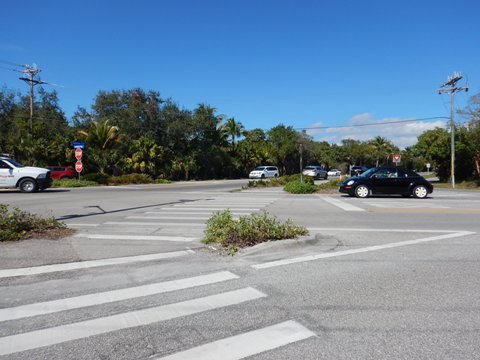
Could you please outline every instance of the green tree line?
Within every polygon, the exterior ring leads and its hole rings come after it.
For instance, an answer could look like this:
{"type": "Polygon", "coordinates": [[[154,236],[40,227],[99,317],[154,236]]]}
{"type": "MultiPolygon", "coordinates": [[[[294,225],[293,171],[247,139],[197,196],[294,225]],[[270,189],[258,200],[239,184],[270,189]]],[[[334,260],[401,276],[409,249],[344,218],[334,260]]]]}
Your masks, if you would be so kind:
{"type": "MultiPolygon", "coordinates": [[[[241,122],[232,117],[217,113],[214,107],[202,103],[192,110],[182,108],[171,99],[162,99],[157,91],[147,91],[137,88],[126,90],[98,91],[90,110],[79,107],[71,119],[67,119],[60,105],[56,91],[48,92],[40,87],[36,95],[32,129],[29,122],[29,97],[4,88],[0,92],[0,153],[9,153],[21,162],[35,166],[74,164],[75,158],[69,143],[74,140],[84,140],[87,145],[83,159],[85,171],[113,174],[132,173],[143,173],[155,178],[177,180],[245,177],[256,165],[277,165],[283,174],[298,173],[301,155],[304,164],[321,165],[330,168],[339,168],[346,172],[350,165],[378,166],[392,163],[392,154],[402,153],[402,165],[422,171],[428,162],[442,179],[449,179],[450,143],[448,130],[439,128],[427,131],[420,135],[416,145],[401,151],[389,140],[381,136],[377,136],[367,141],[344,139],[341,144],[333,144],[323,141],[316,141],[306,133],[281,124],[266,130],[258,128],[246,130],[241,122]]],[[[456,143],[457,163],[456,176],[459,180],[479,177],[480,170],[480,95],[474,95],[467,107],[459,111],[466,124],[456,128],[456,143]]]]}

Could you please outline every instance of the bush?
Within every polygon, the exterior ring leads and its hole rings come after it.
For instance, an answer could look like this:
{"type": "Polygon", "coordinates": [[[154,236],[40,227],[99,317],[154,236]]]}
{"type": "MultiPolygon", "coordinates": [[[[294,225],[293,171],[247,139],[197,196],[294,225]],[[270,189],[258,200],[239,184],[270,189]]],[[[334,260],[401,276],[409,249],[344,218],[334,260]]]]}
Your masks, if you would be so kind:
{"type": "Polygon", "coordinates": [[[337,190],[343,180],[339,179],[334,179],[322,184],[318,185],[318,189],[320,190],[324,190],[333,189],[337,190]]]}
{"type": "Polygon", "coordinates": [[[66,229],[66,225],[62,222],[60,222],[53,218],[42,218],[34,214],[29,213],[16,208],[11,211],[8,209],[8,205],[0,204],[0,241],[15,241],[27,236],[32,233],[40,233],[55,229],[66,229]]]}
{"type": "Polygon", "coordinates": [[[90,173],[81,177],[83,180],[96,182],[96,183],[104,185],[107,185],[109,181],[110,177],[109,175],[101,173],[90,173]]]}
{"type": "Polygon", "coordinates": [[[204,243],[215,243],[219,244],[233,254],[240,248],[245,247],[272,240],[289,239],[295,238],[300,235],[307,235],[308,231],[305,227],[295,226],[290,219],[286,223],[282,223],[274,217],[269,216],[266,212],[244,216],[240,216],[237,220],[233,219],[230,210],[215,212],[207,221],[207,226],[204,233],[205,235],[204,243]]]}
{"type": "Polygon", "coordinates": [[[132,184],[145,184],[154,183],[154,181],[149,175],[136,173],[131,173],[133,174],[126,174],[119,176],[113,176],[109,178],[109,184],[111,185],[132,184]]]}
{"type": "Polygon", "coordinates": [[[97,182],[84,180],[68,179],[60,179],[58,180],[54,180],[52,187],[56,188],[59,187],[65,187],[70,188],[79,187],[96,186],[100,185],[97,182]]]}
{"type": "MultiPolygon", "coordinates": [[[[248,184],[247,183],[247,188],[266,187],[278,187],[283,186],[290,182],[295,181],[300,181],[300,174],[296,174],[292,175],[288,175],[275,178],[271,178],[266,180],[250,180],[248,184]]],[[[304,182],[314,184],[314,180],[313,177],[303,176],[304,182]]]]}
{"type": "Polygon", "coordinates": [[[290,193],[297,194],[308,194],[316,192],[318,188],[317,187],[316,185],[306,182],[302,182],[298,180],[296,180],[288,183],[284,186],[284,190],[290,193]]]}
{"type": "Polygon", "coordinates": [[[160,178],[156,179],[153,181],[157,184],[170,184],[171,182],[171,181],[166,179],[160,178]]]}

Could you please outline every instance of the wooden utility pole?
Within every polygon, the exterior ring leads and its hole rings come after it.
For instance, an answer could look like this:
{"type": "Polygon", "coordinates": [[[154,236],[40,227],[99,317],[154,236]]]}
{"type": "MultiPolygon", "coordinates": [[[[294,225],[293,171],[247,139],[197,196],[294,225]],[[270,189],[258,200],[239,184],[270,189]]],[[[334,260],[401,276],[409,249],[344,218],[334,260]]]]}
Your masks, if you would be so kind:
{"type": "Polygon", "coordinates": [[[26,76],[18,78],[24,81],[29,84],[30,90],[30,117],[29,121],[30,131],[31,133],[33,129],[34,102],[34,86],[40,84],[47,83],[35,78],[41,70],[37,68],[35,64],[33,66],[23,65],[24,69],[22,72],[26,76]]]}
{"type": "Polygon", "coordinates": [[[453,75],[449,76],[447,82],[441,85],[438,91],[440,95],[441,93],[449,92],[451,97],[450,102],[451,106],[450,113],[451,141],[451,178],[452,188],[455,188],[455,132],[454,109],[454,96],[456,92],[464,90],[464,91],[468,91],[469,88],[468,85],[461,87],[456,86],[457,82],[463,78],[462,74],[454,71],[453,75]]]}

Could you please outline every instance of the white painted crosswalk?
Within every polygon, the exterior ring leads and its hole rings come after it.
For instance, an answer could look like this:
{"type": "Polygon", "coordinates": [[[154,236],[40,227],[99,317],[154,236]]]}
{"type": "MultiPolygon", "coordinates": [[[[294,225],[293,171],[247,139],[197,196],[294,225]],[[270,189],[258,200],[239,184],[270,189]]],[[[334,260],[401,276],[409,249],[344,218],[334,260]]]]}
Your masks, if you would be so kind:
{"type": "Polygon", "coordinates": [[[148,325],[154,323],[229,306],[265,297],[266,295],[256,289],[248,287],[242,289],[172,304],[145,309],[69,324],[0,338],[0,355],[5,355],[52,345],[124,329],[148,325]]]}
{"type": "MultiPolygon", "coordinates": [[[[64,324],[22,332],[0,337],[0,356],[26,352],[22,359],[30,358],[28,351],[35,351],[55,345],[86,339],[87,343],[96,336],[106,334],[113,336],[120,330],[132,330],[142,327],[154,325],[159,326],[165,321],[182,318],[208,312],[214,312],[226,307],[237,306],[267,298],[268,294],[249,286],[241,288],[163,305],[132,310],[89,319],[81,319],[64,324]]],[[[239,276],[227,271],[213,273],[163,282],[89,294],[8,308],[0,309],[0,323],[22,320],[40,316],[47,317],[55,313],[115,303],[182,290],[239,280],[239,276]]],[[[237,360],[292,344],[316,336],[313,332],[294,320],[289,320],[253,330],[248,328],[227,338],[213,339],[209,342],[200,344],[189,349],[179,348],[162,359],[178,360],[182,359],[237,360]]],[[[61,358],[61,354],[54,357],[61,358]]]]}
{"type": "Polygon", "coordinates": [[[0,270],[0,278],[16,277],[49,273],[66,271],[98,267],[134,263],[161,260],[184,256],[191,254],[193,250],[184,250],[180,251],[144,255],[102,259],[67,263],[48,265],[21,268],[7,269],[0,270]]]}
{"type": "MultiPolygon", "coordinates": [[[[269,294],[250,286],[243,281],[239,287],[240,276],[224,270],[187,277],[166,277],[165,281],[143,283],[127,286],[102,289],[102,285],[78,290],[75,287],[75,271],[86,269],[90,270],[86,276],[103,278],[96,284],[105,284],[102,269],[109,267],[111,273],[119,266],[127,264],[138,269],[149,262],[160,263],[173,258],[182,267],[182,258],[187,265],[188,257],[195,253],[185,246],[200,243],[207,220],[214,212],[227,209],[235,216],[246,215],[266,209],[279,196],[239,196],[235,194],[216,196],[205,200],[169,206],[156,207],[128,213],[120,217],[110,217],[102,223],[73,222],[68,225],[80,230],[73,238],[74,244],[99,244],[108,248],[123,247],[128,244],[135,246],[162,247],[179,250],[66,263],[0,270],[0,279],[6,282],[25,281],[29,285],[31,276],[53,273],[59,282],[63,276],[73,279],[71,285],[75,296],[63,297],[56,292],[50,297],[44,294],[41,302],[32,302],[31,294],[23,304],[17,297],[13,306],[0,308],[0,325],[2,329],[0,340],[0,355],[12,355],[21,359],[30,359],[38,351],[54,354],[45,358],[64,358],[59,348],[82,350],[82,346],[93,344],[97,336],[122,337],[122,331],[130,331],[134,335],[138,329],[153,327],[160,329],[165,321],[189,322],[189,316],[211,316],[219,322],[226,313],[224,309],[232,307],[247,307],[249,303],[268,300],[269,294]],[[30,324],[23,330],[17,323],[30,324]],[[181,293],[177,302],[170,300],[177,298],[176,291],[181,293]],[[170,301],[163,301],[165,295],[170,301]]],[[[241,359],[314,337],[314,333],[293,319],[280,319],[278,323],[264,323],[259,319],[258,327],[248,324],[233,331],[229,334],[216,337],[215,332],[195,342],[180,342],[176,348],[162,349],[151,358],[159,358],[160,354],[168,354],[165,359],[195,359],[226,360],[241,359]]],[[[132,349],[131,358],[139,358],[132,349]]],[[[49,280],[39,278],[47,284],[49,280]]],[[[168,327],[161,331],[170,331],[168,327]]]]}
{"type": "Polygon", "coordinates": [[[155,360],[184,360],[188,359],[203,360],[238,360],[302,340],[315,336],[315,334],[298,323],[294,321],[287,321],[281,323],[235,336],[213,342],[188,350],[168,356],[160,358],[155,358],[155,360]]]}

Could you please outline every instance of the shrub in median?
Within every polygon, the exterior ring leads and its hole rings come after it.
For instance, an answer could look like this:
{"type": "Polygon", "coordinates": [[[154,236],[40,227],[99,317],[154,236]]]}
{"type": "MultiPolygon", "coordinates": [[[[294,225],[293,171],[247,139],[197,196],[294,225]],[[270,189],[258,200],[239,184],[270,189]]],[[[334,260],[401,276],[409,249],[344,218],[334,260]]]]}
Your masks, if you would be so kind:
{"type": "Polygon", "coordinates": [[[14,208],[10,212],[8,205],[0,204],[0,241],[12,241],[19,240],[22,238],[27,237],[33,233],[44,233],[53,230],[64,230],[68,231],[65,224],[56,220],[53,217],[49,218],[43,218],[25,211],[21,211],[19,208],[14,208]]]}
{"type": "Polygon", "coordinates": [[[205,235],[204,244],[217,243],[232,254],[236,252],[239,248],[256,245],[255,244],[272,240],[291,239],[301,235],[308,235],[307,229],[303,227],[294,225],[290,219],[284,223],[280,222],[277,218],[270,216],[265,212],[246,216],[241,216],[237,219],[233,219],[230,210],[215,212],[207,221],[207,226],[204,233],[205,235]]]}
{"type": "Polygon", "coordinates": [[[147,184],[154,183],[154,181],[149,175],[136,173],[131,173],[133,174],[126,174],[118,176],[113,176],[109,177],[108,182],[109,185],[114,185],[137,184],[147,184]]]}
{"type": "Polygon", "coordinates": [[[88,173],[90,174],[83,175],[82,178],[83,180],[96,182],[96,183],[104,185],[107,185],[109,181],[110,176],[106,174],[100,173],[88,173]]]}
{"type": "Polygon", "coordinates": [[[61,187],[73,188],[78,187],[96,186],[100,185],[97,182],[84,180],[68,179],[57,179],[59,180],[54,180],[52,187],[56,188],[61,187]]]}
{"type": "Polygon", "coordinates": [[[302,182],[298,180],[296,180],[288,183],[284,186],[284,190],[290,193],[297,194],[309,194],[313,193],[317,191],[317,186],[311,183],[307,182],[302,182]]]}

